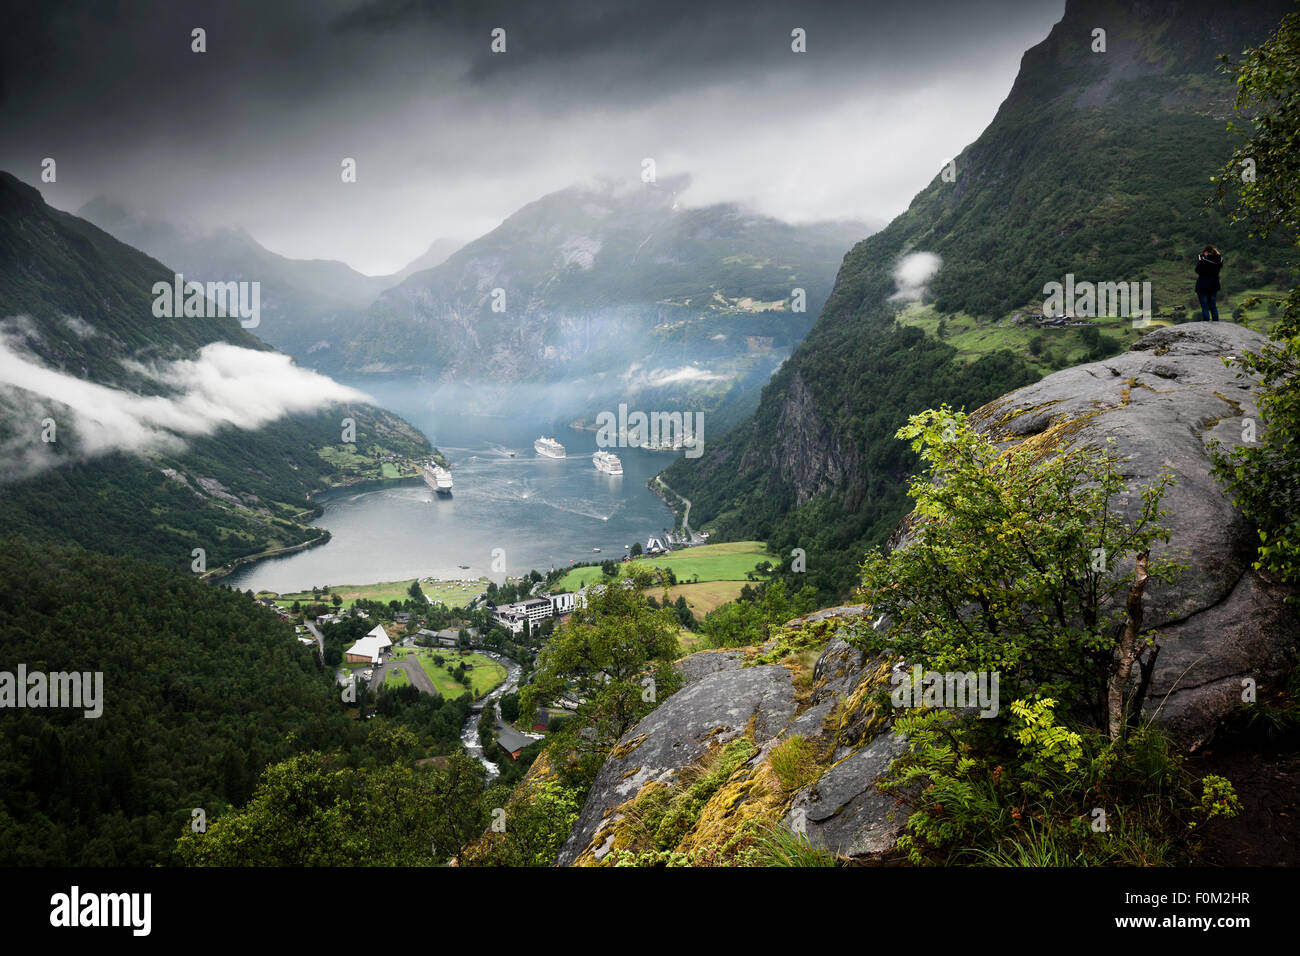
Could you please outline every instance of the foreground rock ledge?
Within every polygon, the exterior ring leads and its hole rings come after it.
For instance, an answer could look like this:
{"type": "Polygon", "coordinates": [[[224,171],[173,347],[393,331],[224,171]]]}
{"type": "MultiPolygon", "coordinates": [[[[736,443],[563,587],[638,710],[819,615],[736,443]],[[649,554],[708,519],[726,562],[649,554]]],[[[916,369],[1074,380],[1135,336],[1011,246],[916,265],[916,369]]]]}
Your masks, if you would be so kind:
{"type": "MultiPolygon", "coordinates": [[[[1257,537],[1210,474],[1212,438],[1231,448],[1240,442],[1244,418],[1258,419],[1257,383],[1224,366],[1223,358],[1261,349],[1265,337],[1230,323],[1191,323],[1156,330],[1115,358],[1064,370],[985,405],[971,416],[974,425],[1002,445],[1030,442],[1049,454],[1058,447],[1101,446],[1109,437],[1126,463],[1127,492],[1113,508],[1136,511],[1140,489],[1167,469],[1177,481],[1164,498],[1171,538],[1168,549],[1189,567],[1172,584],[1147,590],[1146,620],[1161,644],[1148,709],[1181,747],[1194,751],[1241,702],[1242,679],[1252,677],[1262,693],[1281,684],[1300,656],[1300,621],[1284,604],[1285,591],[1251,569],[1257,537]]],[[[858,860],[886,860],[906,821],[906,811],[896,798],[878,792],[875,783],[905,746],[869,702],[887,681],[888,662],[870,658],[842,637],[844,629],[870,626],[863,605],[827,609],[789,623],[787,629],[829,624],[826,645],[814,668],[812,692],[800,703],[788,669],[777,665],[747,666],[744,649],[695,653],[677,664],[688,683],[627,734],[600,772],[572,834],[560,853],[559,864],[599,860],[607,851],[621,807],[651,781],[670,782],[710,747],[748,732],[760,751],[750,766],[761,764],[777,739],[797,733],[816,741],[827,755],[828,767],[813,783],[786,797],[783,823],[790,828],[797,818],[812,844],[858,860]]],[[[906,543],[906,521],[893,544],[906,543]]]]}
{"type": "Polygon", "coordinates": [[[1100,446],[1112,438],[1116,453],[1126,461],[1127,498],[1111,505],[1134,516],[1142,503],[1138,491],[1166,470],[1177,479],[1163,499],[1171,541],[1152,555],[1172,556],[1188,567],[1167,586],[1153,581],[1146,593],[1145,633],[1155,633],[1161,647],[1147,706],[1176,742],[1190,751],[1200,747],[1223,717],[1241,704],[1243,678],[1254,678],[1261,691],[1277,686],[1296,663],[1300,630],[1296,615],[1284,605],[1286,590],[1263,579],[1251,566],[1259,539],[1210,472],[1212,439],[1231,449],[1241,443],[1244,418],[1255,420],[1259,438],[1264,430],[1257,408],[1258,382],[1225,365],[1223,358],[1261,350],[1267,338],[1233,323],[1198,322],[1166,327],[1148,334],[1120,356],[1060,371],[987,404],[972,415],[972,422],[993,439],[1009,444],[1029,441],[1044,448],[1100,446]]]}

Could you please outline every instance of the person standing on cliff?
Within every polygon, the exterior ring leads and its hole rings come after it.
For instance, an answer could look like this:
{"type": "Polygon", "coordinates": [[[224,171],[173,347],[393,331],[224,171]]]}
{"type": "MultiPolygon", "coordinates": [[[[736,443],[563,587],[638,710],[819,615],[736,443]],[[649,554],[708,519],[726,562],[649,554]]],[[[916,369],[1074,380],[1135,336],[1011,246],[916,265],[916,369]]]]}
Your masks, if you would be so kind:
{"type": "Polygon", "coordinates": [[[1219,274],[1224,262],[1222,256],[1214,246],[1208,244],[1197,258],[1195,268],[1197,279],[1195,288],[1202,310],[1202,320],[1207,321],[1219,321],[1216,298],[1220,289],[1219,274]]]}

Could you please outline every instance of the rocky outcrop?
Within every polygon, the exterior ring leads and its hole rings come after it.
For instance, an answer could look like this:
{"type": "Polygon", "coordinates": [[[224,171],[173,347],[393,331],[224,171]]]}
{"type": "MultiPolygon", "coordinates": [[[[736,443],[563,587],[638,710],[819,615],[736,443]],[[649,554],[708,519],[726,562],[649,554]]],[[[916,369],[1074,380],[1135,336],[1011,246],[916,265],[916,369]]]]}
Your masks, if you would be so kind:
{"type": "Polygon", "coordinates": [[[885,733],[889,722],[875,695],[888,683],[889,663],[868,658],[849,643],[853,629],[869,626],[861,604],[823,610],[788,623],[777,638],[759,648],[696,652],[676,664],[688,684],[632,729],[619,743],[599,773],[574,830],[558,857],[561,865],[601,863],[615,850],[637,849],[638,797],[688,788],[728,745],[744,738],[752,747],[722,787],[692,807],[698,822],[687,828],[680,846],[709,847],[719,833],[734,835],[746,821],[805,832],[811,845],[844,856],[873,859],[890,852],[907,817],[897,810],[897,798],[877,792],[874,782],[899,752],[903,742],[885,733]],[[796,736],[803,739],[817,758],[816,782],[788,789],[771,767],[773,751],[796,736]],[[813,669],[802,663],[806,655],[824,647],[813,669]]]}
{"type": "Polygon", "coordinates": [[[795,695],[790,672],[784,667],[771,665],[715,671],[688,684],[646,717],[621,740],[599,772],[574,829],[557,858],[561,865],[572,865],[585,851],[598,862],[612,847],[618,808],[636,796],[648,783],[671,784],[683,768],[700,759],[711,746],[722,745],[747,733],[757,740],[768,740],[780,733],[796,712],[795,695]]]}
{"type": "Polygon", "coordinates": [[[796,371],[792,376],[788,392],[782,405],[776,432],[786,437],[784,444],[771,452],[771,464],[781,481],[794,489],[796,505],[802,505],[833,488],[855,489],[860,483],[856,449],[851,446],[845,451],[831,428],[818,412],[814,398],[796,371]]]}
{"type": "Polygon", "coordinates": [[[1285,592],[1252,569],[1258,538],[1211,473],[1213,441],[1230,448],[1265,431],[1256,406],[1256,383],[1225,364],[1224,359],[1261,348],[1265,337],[1235,324],[1199,322],[1165,327],[1142,337],[1126,354],[1061,371],[980,408],[971,420],[994,439],[1006,443],[1031,442],[1045,449],[1103,446],[1108,438],[1125,464],[1128,493],[1112,507],[1133,516],[1141,504],[1139,490],[1165,471],[1176,478],[1162,500],[1171,541],[1151,554],[1180,561],[1187,568],[1168,584],[1151,581],[1145,597],[1146,632],[1155,635],[1160,648],[1148,701],[1150,711],[1184,747],[1194,750],[1212,733],[1217,722],[1242,701],[1243,679],[1252,678],[1261,689],[1277,684],[1295,664],[1300,633],[1294,613],[1284,606],[1285,592]]]}

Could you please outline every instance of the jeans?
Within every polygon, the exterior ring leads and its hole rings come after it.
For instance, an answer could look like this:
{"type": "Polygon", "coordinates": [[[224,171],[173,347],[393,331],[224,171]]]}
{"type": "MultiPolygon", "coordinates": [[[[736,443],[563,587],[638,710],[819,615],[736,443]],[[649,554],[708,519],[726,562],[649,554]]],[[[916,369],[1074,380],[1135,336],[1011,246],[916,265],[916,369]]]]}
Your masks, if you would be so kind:
{"type": "Polygon", "coordinates": [[[1219,321],[1219,317],[1217,309],[1216,294],[1206,293],[1197,293],[1202,310],[1202,319],[1206,321],[1219,321]]]}

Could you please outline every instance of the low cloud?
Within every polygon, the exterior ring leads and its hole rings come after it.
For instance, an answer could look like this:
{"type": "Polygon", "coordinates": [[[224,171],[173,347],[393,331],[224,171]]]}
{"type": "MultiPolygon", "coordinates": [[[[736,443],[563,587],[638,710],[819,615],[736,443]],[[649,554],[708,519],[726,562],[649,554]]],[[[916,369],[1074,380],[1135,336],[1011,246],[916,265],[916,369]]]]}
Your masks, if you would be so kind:
{"type": "Polygon", "coordinates": [[[922,251],[906,255],[900,260],[893,273],[896,290],[889,300],[904,302],[919,301],[927,292],[929,283],[942,266],[942,258],[936,253],[922,251]]]}
{"type": "Polygon", "coordinates": [[[185,438],[209,435],[225,425],[250,431],[288,414],[311,411],[336,403],[372,400],[365,394],[320,374],[297,367],[287,355],[218,343],[205,346],[194,359],[152,363],[124,362],[123,366],[173,389],[173,395],[145,396],[92,382],[44,366],[11,337],[0,337],[0,399],[11,428],[1,450],[5,478],[27,477],[66,458],[52,452],[66,449],[64,435],[74,435],[76,454],[83,460],[116,451],[177,453],[185,449],[185,438]],[[42,442],[43,420],[54,419],[56,443],[42,442]]]}
{"type": "Polygon", "coordinates": [[[725,380],[733,377],[726,374],[718,373],[696,366],[684,366],[673,369],[660,368],[649,370],[634,365],[625,375],[628,387],[634,391],[639,389],[681,384],[693,384],[725,380]]]}

